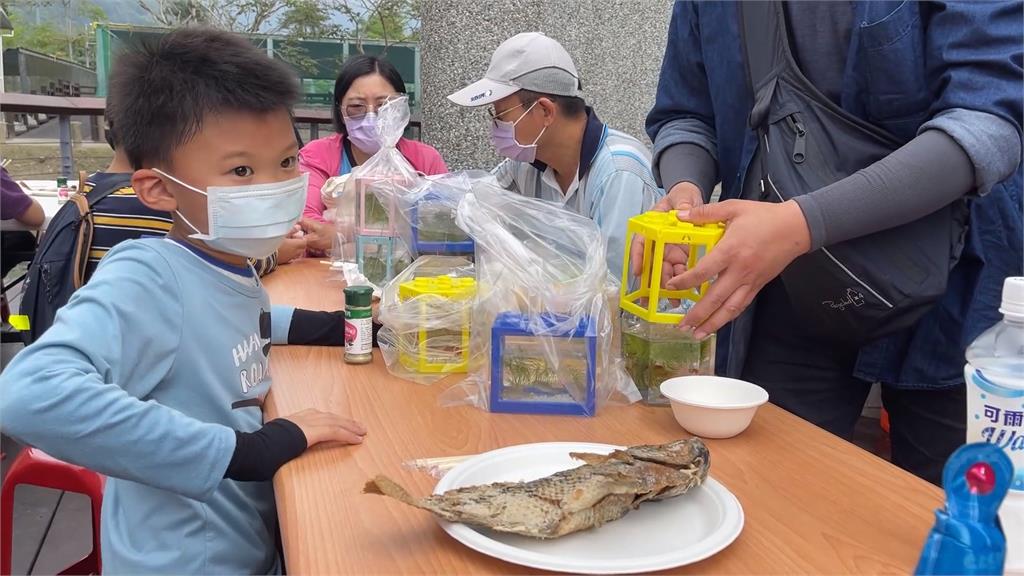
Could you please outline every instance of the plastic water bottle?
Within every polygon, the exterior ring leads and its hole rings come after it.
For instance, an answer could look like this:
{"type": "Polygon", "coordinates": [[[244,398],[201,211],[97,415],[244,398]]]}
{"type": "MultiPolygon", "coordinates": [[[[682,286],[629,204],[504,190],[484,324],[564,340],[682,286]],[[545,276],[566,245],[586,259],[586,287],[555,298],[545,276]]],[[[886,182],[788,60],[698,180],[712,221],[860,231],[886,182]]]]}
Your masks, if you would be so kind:
{"type": "Polygon", "coordinates": [[[967,442],[989,442],[1004,449],[1014,464],[1014,474],[1009,491],[1000,509],[1000,519],[1007,543],[1005,570],[1006,574],[1024,574],[1024,277],[1010,277],[1005,280],[1000,310],[1004,320],[980,335],[966,351],[965,379],[967,384],[967,442]]]}

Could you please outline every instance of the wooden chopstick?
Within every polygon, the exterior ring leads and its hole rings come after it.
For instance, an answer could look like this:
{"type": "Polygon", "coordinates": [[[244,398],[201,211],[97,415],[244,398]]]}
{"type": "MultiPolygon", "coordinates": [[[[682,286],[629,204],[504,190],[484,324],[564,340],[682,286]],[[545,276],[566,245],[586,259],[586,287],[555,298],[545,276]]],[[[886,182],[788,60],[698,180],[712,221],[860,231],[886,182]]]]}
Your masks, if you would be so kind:
{"type": "Polygon", "coordinates": [[[407,461],[402,465],[406,468],[424,470],[429,473],[446,472],[460,463],[476,455],[464,455],[461,456],[426,458],[415,459],[407,461]]]}

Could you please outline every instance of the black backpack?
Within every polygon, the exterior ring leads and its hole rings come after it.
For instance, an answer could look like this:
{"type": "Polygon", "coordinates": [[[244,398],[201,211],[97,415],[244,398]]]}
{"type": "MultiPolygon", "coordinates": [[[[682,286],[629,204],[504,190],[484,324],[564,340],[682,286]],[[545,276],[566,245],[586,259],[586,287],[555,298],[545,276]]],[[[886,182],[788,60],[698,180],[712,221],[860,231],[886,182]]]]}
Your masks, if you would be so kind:
{"type": "MultiPolygon", "coordinates": [[[[780,275],[794,311],[810,330],[834,340],[861,344],[913,326],[946,291],[948,277],[962,250],[969,212],[965,200],[959,200],[924,217],[901,226],[821,248],[796,259],[780,275]]],[[[747,171],[742,197],[755,200],[780,202],[821,189],[885,157],[903,144],[895,136],[846,112],[816,89],[801,72],[790,49],[783,5],[777,1],[740,3],[744,47],[754,101],[748,124],[757,132],[758,147],[747,171]]]]}
{"type": "MultiPolygon", "coordinates": [[[[85,272],[93,237],[94,226],[92,209],[95,204],[121,188],[131,185],[131,172],[108,178],[84,195],[76,194],[54,215],[49,224],[27,274],[21,307],[21,312],[29,318],[29,330],[21,332],[26,345],[35,341],[52,325],[58,309],[67,303],[73,293],[85,283],[85,272]]],[[[80,177],[80,184],[86,180],[80,177]]]]}

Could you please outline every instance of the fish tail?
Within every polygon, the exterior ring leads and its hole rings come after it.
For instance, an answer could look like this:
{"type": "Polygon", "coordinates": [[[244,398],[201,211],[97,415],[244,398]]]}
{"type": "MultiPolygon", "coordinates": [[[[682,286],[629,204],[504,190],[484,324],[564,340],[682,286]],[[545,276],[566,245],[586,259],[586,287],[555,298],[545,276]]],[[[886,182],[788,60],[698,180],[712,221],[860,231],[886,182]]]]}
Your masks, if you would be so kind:
{"type": "Polygon", "coordinates": [[[378,475],[374,479],[367,482],[364,487],[363,492],[367,494],[374,494],[383,495],[400,501],[406,504],[416,507],[421,507],[421,504],[404,488],[386,476],[378,475]]]}

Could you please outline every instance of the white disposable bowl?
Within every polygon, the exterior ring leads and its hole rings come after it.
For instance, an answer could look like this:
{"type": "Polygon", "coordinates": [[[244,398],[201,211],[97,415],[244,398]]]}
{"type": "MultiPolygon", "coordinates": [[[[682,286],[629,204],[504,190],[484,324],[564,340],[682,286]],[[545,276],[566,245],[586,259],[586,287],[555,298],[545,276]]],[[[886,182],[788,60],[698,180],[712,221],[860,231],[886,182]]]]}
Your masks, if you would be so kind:
{"type": "Polygon", "coordinates": [[[691,434],[706,438],[730,438],[742,432],[749,426],[758,407],[768,401],[768,393],[762,388],[746,381],[716,376],[685,376],[667,380],[660,385],[661,393],[670,400],[673,413],[678,423],[691,434]]]}

